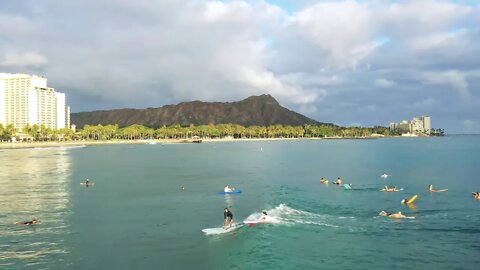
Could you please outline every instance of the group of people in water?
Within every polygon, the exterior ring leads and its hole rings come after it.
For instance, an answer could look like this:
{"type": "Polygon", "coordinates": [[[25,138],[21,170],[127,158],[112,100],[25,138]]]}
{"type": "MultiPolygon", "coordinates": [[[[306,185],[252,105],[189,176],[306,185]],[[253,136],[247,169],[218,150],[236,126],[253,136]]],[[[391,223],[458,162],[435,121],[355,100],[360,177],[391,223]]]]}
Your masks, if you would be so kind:
{"type": "MultiPolygon", "coordinates": [[[[34,219],[27,221],[19,221],[15,222],[15,224],[20,225],[33,225],[40,224],[40,220],[39,220],[35,218],[34,219]]],[[[93,185],[95,184],[88,179],[84,180],[86,181],[80,182],[81,187],[82,186],[88,187],[93,185]]]]}
{"type": "MultiPolygon", "coordinates": [[[[377,215],[398,219],[404,218],[408,218],[412,219],[415,217],[410,216],[406,216],[399,211],[400,212],[393,213],[389,213],[383,210],[377,215]]],[[[385,187],[380,191],[389,192],[396,192],[401,190],[403,189],[397,189],[396,185],[392,187],[387,186],[383,186],[385,187]]],[[[429,184],[428,187],[427,191],[430,192],[445,192],[449,190],[447,189],[434,189],[432,184],[429,184]]],[[[409,200],[406,198],[402,199],[401,203],[404,204],[411,204],[409,203],[416,199],[417,195],[416,195],[409,200]]],[[[480,191],[476,191],[478,192],[472,192],[472,194],[476,200],[480,200],[480,191]]],[[[337,182],[332,182],[338,186],[342,186],[342,182],[341,178],[339,176],[336,181],[337,182]]],[[[320,184],[328,184],[329,180],[322,177],[320,180],[320,184]]],[[[352,184],[346,184],[348,185],[343,185],[346,188],[352,188],[352,184]]],[[[382,178],[386,178],[391,175],[383,174],[381,176],[382,178]]]]}
{"type": "MultiPolygon", "coordinates": [[[[343,183],[341,178],[339,176],[336,181],[332,183],[339,186],[342,186],[342,182],[343,183]]],[[[320,183],[323,184],[328,184],[329,182],[329,180],[322,177],[320,180],[320,183]]],[[[353,185],[351,183],[350,184],[346,184],[351,188],[353,185]]]]}

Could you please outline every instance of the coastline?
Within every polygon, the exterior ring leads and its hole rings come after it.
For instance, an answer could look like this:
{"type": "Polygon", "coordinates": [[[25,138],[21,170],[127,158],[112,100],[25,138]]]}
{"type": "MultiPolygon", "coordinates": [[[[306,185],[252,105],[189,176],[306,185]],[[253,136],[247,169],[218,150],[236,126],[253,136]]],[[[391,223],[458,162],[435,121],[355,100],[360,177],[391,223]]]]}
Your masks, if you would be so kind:
{"type": "MultiPolygon", "coordinates": [[[[95,141],[67,141],[53,142],[49,141],[45,142],[0,142],[0,150],[17,149],[42,148],[68,147],[83,146],[101,145],[124,144],[161,144],[194,143],[182,138],[183,139],[163,139],[141,140],[117,140],[95,141]]],[[[202,139],[202,143],[229,142],[263,141],[287,141],[310,140],[367,140],[387,138],[401,138],[405,139],[432,138],[427,136],[408,137],[400,136],[387,136],[383,137],[374,136],[370,137],[326,137],[294,138],[210,138],[202,139]]]]}
{"type": "MultiPolygon", "coordinates": [[[[103,145],[120,144],[157,144],[180,143],[192,143],[190,142],[185,142],[185,139],[154,139],[152,140],[119,140],[97,141],[72,141],[50,142],[0,142],[0,149],[17,149],[40,148],[68,147],[75,146],[103,145]]],[[[327,137],[325,138],[315,137],[313,138],[224,138],[202,139],[202,142],[206,143],[223,142],[233,142],[256,141],[285,141],[308,140],[327,140],[350,139],[358,139],[362,140],[367,139],[376,139],[379,137],[327,137]]]]}

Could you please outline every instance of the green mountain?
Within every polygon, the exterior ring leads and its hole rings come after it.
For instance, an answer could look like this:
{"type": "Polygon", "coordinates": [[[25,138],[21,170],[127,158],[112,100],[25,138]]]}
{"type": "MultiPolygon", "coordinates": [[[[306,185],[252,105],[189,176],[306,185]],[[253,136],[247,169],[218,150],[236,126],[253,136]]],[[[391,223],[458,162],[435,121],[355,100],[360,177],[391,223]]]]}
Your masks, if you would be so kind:
{"type": "Polygon", "coordinates": [[[320,124],[319,122],[281,106],[271,95],[262,95],[258,96],[252,96],[237,102],[203,102],[199,101],[183,102],[176,105],[168,105],[158,108],[136,109],[120,109],[104,111],[98,111],[74,113],[71,114],[71,123],[77,125],[80,129],[85,125],[98,125],[117,124],[121,127],[137,124],[156,128],[165,125],[173,125],[178,124],[184,126],[192,124],[194,125],[211,124],[237,124],[245,126],[250,126],[254,125],[263,126],[274,125],[276,124],[298,126],[308,124],[320,124]]]}

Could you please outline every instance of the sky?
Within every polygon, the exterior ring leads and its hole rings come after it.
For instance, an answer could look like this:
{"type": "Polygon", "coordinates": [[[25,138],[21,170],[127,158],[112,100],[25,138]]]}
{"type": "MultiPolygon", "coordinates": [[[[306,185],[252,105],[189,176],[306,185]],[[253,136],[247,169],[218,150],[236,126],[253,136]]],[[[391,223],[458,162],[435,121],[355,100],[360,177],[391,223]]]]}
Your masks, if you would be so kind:
{"type": "Polygon", "coordinates": [[[65,93],[73,112],[122,108],[144,108],[195,100],[233,102],[254,95],[271,94],[284,106],[319,121],[348,126],[383,126],[419,115],[431,115],[433,128],[444,128],[447,133],[480,133],[480,1],[464,0],[405,0],[387,1],[373,0],[321,1],[299,0],[245,0],[217,1],[182,0],[94,0],[72,1],[40,0],[0,0],[0,72],[37,74],[48,78],[48,86],[65,93]]]}

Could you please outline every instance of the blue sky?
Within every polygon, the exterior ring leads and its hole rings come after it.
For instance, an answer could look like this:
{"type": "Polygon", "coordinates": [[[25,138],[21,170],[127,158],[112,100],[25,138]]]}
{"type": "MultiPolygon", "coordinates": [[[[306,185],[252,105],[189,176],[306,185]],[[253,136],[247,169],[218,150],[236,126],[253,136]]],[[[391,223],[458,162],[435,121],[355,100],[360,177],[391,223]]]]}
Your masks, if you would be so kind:
{"type": "Polygon", "coordinates": [[[301,0],[237,0],[221,1],[175,0],[161,1],[139,0],[133,2],[128,0],[80,1],[27,0],[23,1],[0,1],[0,72],[21,72],[48,76],[50,86],[66,93],[73,112],[130,107],[138,108],[155,107],[191,100],[218,101],[233,101],[264,93],[272,94],[282,105],[320,121],[348,125],[382,125],[426,114],[431,116],[433,126],[451,133],[480,133],[480,40],[480,6],[478,1],[416,0],[389,1],[371,0],[323,1],[301,0]]]}

